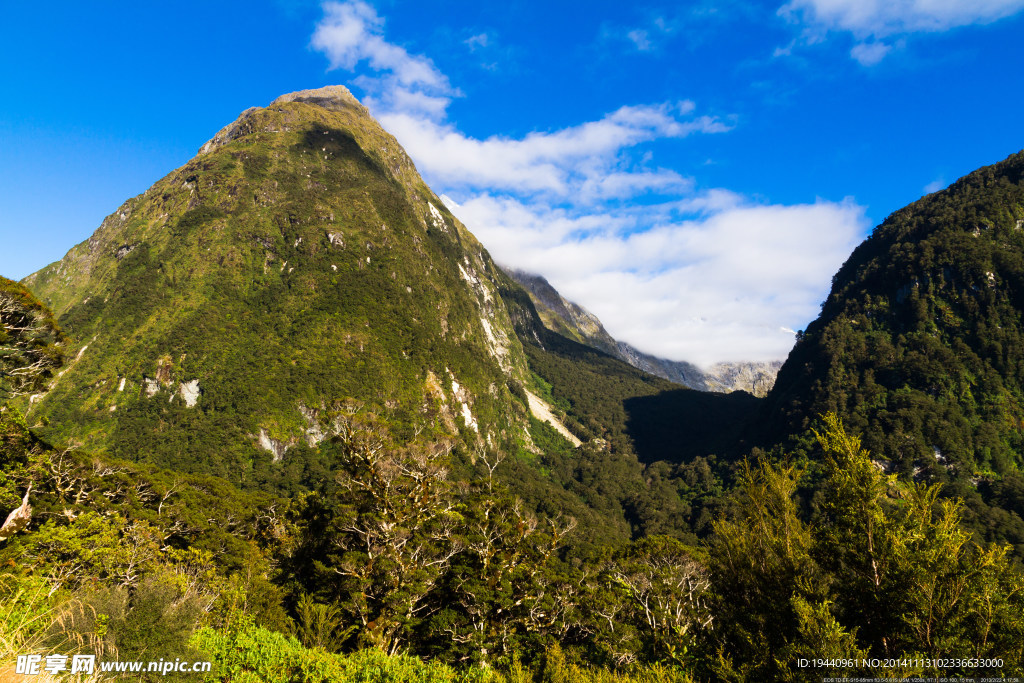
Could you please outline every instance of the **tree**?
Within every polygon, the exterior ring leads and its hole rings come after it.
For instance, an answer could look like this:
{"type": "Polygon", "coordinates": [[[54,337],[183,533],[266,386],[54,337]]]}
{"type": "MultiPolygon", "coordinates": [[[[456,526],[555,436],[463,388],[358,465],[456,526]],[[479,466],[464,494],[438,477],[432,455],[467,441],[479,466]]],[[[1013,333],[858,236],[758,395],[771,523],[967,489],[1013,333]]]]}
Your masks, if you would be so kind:
{"type": "MultiPolygon", "coordinates": [[[[575,526],[575,519],[560,517],[543,520],[526,510],[521,500],[512,496],[490,478],[486,484],[476,482],[468,484],[460,492],[458,503],[460,551],[454,558],[438,596],[440,611],[431,621],[430,631],[439,641],[438,650],[448,659],[490,665],[524,647],[524,639],[531,636],[562,635],[573,624],[570,614],[575,606],[572,586],[560,586],[548,570],[550,561],[575,526]]],[[[488,461],[484,460],[492,476],[500,457],[488,461]]]]}
{"type": "MultiPolygon", "coordinates": [[[[875,656],[944,658],[954,651],[980,659],[997,658],[1019,671],[1024,658],[1024,576],[1008,561],[1008,546],[978,546],[961,524],[963,505],[959,500],[939,500],[941,484],[903,483],[880,473],[856,437],[848,435],[836,414],[824,415],[825,430],[816,436],[827,458],[821,523],[815,530],[815,556],[833,577],[838,618],[857,633],[858,641],[875,656]]],[[[950,668],[935,673],[977,675],[983,670],[950,668]]]]}
{"type": "Polygon", "coordinates": [[[134,587],[143,576],[154,571],[162,558],[159,542],[160,538],[158,530],[148,523],[137,520],[130,523],[120,514],[107,515],[87,510],[65,524],[58,518],[49,520],[25,540],[22,558],[33,566],[45,572],[53,585],[75,588],[88,581],[98,579],[108,584],[124,587],[134,587]]]}
{"type": "Polygon", "coordinates": [[[712,676],[722,680],[802,680],[802,674],[795,665],[796,658],[828,649],[833,652],[850,644],[850,634],[828,618],[828,581],[811,554],[815,543],[811,528],[801,518],[795,495],[804,472],[791,465],[775,466],[762,457],[756,464],[744,463],[738,487],[738,506],[733,518],[716,522],[709,548],[708,566],[712,587],[708,608],[714,619],[710,631],[705,632],[712,676]],[[813,640],[824,635],[828,642],[813,640]]]}
{"type": "Polygon", "coordinates": [[[357,645],[375,647],[389,654],[396,654],[407,644],[410,630],[431,612],[430,594],[461,547],[455,533],[458,521],[447,480],[449,445],[411,443],[400,448],[391,443],[384,427],[371,421],[358,422],[353,418],[339,421],[339,467],[332,490],[309,496],[300,515],[303,532],[293,563],[313,563],[312,582],[317,598],[338,604],[348,624],[354,624],[357,645]]]}
{"type": "Polygon", "coordinates": [[[892,629],[893,609],[904,598],[893,581],[897,521],[893,516],[893,502],[886,495],[897,490],[896,477],[883,475],[861,447],[860,439],[847,433],[835,412],[824,416],[825,428],[822,433],[814,432],[825,455],[826,477],[823,487],[823,524],[816,535],[815,556],[833,575],[839,577],[844,589],[838,597],[839,608],[860,630],[860,641],[871,643],[875,655],[893,657],[892,629]]]}
{"type": "MultiPolygon", "coordinates": [[[[799,668],[798,658],[848,659],[858,661],[867,656],[898,663],[884,672],[890,677],[930,674],[940,676],[1018,673],[1024,660],[1024,575],[1008,560],[1007,547],[978,547],[961,525],[962,502],[938,499],[939,486],[902,482],[881,472],[856,437],[848,434],[836,414],[823,415],[824,429],[816,436],[824,456],[820,503],[812,524],[802,520],[795,499],[798,471],[764,461],[744,470],[740,484],[739,515],[716,525],[710,553],[715,625],[709,636],[717,658],[710,664],[718,678],[729,680],[809,680],[827,672],[799,668]],[[925,670],[926,659],[954,662],[925,670]],[[972,658],[980,660],[974,669],[955,662],[972,658]],[[1004,665],[985,668],[985,662],[994,658],[1004,665]]],[[[876,675],[877,671],[844,667],[827,673],[876,675]]]]}
{"type": "Polygon", "coordinates": [[[26,289],[16,282],[0,277],[0,402],[16,396],[44,390],[48,381],[64,362],[64,352],[62,346],[64,336],[48,308],[41,303],[26,289]]]}
{"type": "Polygon", "coordinates": [[[669,661],[679,665],[687,664],[697,634],[711,625],[713,620],[707,604],[707,594],[710,584],[707,573],[696,552],[677,540],[667,536],[651,536],[636,541],[615,553],[604,569],[603,576],[620,600],[620,612],[614,620],[609,620],[610,631],[614,632],[618,620],[618,629],[625,638],[618,639],[618,662],[634,661],[641,656],[652,662],[669,661]]]}
{"type": "Polygon", "coordinates": [[[44,390],[53,373],[63,365],[64,357],[61,345],[64,338],[50,311],[17,282],[0,277],[0,414],[0,462],[0,514],[8,510],[7,518],[0,526],[0,544],[31,521],[32,507],[29,500],[32,485],[23,480],[30,453],[39,453],[39,443],[16,410],[7,410],[6,401],[16,396],[44,390]],[[24,494],[18,489],[24,485],[24,494]]]}

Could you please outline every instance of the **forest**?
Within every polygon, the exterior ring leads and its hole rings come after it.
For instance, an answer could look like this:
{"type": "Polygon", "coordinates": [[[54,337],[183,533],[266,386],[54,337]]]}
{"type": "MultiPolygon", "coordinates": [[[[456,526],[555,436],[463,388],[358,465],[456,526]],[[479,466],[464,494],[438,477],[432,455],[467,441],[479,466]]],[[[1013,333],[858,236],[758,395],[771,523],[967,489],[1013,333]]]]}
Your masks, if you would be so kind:
{"type": "Polygon", "coordinates": [[[996,677],[1024,675],[1024,353],[1024,154],[980,170],[890,216],[845,262],[817,319],[802,330],[768,397],[687,390],[546,328],[533,303],[417,174],[410,158],[351,95],[324,99],[314,91],[246,111],[191,160],[109,215],[93,236],[19,284],[0,277],[0,679],[16,678],[34,663],[39,680],[95,680],[61,668],[61,657],[90,656],[101,662],[209,662],[209,672],[137,672],[132,679],[225,682],[462,681],[555,682],[820,681],[824,677],[996,677]],[[541,400],[582,444],[576,447],[531,411],[541,400]]]}
{"type": "MultiPolygon", "coordinates": [[[[1024,673],[1024,574],[1011,546],[980,539],[964,526],[965,504],[933,484],[888,475],[834,411],[821,414],[809,424],[813,456],[755,449],[726,463],[699,457],[657,481],[635,455],[613,447],[622,434],[608,430],[567,458],[571,446],[542,422],[530,422],[541,456],[488,450],[466,454],[441,422],[395,431],[386,412],[345,400],[330,417],[339,428],[318,450],[323,474],[288,495],[236,485],[211,475],[189,474],[46,442],[14,403],[60,370],[62,333],[47,309],[19,285],[4,280],[0,436],[0,509],[11,512],[0,534],[0,674],[28,653],[92,654],[99,660],[191,660],[212,662],[207,681],[703,681],[820,680],[822,676],[997,676],[1024,673]],[[552,481],[563,482],[587,510],[544,498],[552,481]],[[630,484],[644,475],[653,484],[643,492],[630,484]],[[542,479],[548,488],[530,491],[542,479]]],[[[197,674],[143,674],[140,680],[197,680],[197,674]]],[[[537,390],[556,371],[535,360],[537,390]]]]}

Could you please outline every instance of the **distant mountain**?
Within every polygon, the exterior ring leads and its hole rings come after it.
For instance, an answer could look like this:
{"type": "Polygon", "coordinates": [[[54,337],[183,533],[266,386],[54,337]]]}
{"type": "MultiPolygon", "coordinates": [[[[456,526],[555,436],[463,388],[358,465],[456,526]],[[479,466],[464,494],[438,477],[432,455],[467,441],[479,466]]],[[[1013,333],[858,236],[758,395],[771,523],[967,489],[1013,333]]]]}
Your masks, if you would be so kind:
{"type": "Polygon", "coordinates": [[[616,340],[607,332],[598,318],[582,307],[564,298],[541,276],[514,269],[505,268],[509,275],[529,292],[544,324],[548,329],[617,357],[635,367],[649,373],[700,391],[727,392],[738,390],[746,391],[756,396],[765,396],[773,385],[782,361],[718,363],[705,370],[687,362],[673,361],[647,354],[624,342],[616,340]]]}

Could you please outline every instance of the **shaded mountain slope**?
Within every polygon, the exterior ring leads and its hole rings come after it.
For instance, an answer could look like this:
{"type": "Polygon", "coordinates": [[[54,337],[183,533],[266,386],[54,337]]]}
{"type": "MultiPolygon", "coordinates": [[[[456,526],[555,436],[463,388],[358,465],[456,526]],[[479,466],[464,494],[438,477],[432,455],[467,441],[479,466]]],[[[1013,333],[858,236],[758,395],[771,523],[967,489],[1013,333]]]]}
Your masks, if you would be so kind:
{"type": "Polygon", "coordinates": [[[742,391],[724,395],[691,389],[641,370],[604,351],[548,329],[541,312],[526,291],[510,282],[501,292],[528,358],[531,371],[549,386],[540,388],[566,416],[566,425],[584,440],[597,438],[606,442],[612,450],[633,453],[644,463],[661,462],[680,463],[711,454],[732,458],[742,454],[746,446],[743,437],[762,400],[742,391]]]}

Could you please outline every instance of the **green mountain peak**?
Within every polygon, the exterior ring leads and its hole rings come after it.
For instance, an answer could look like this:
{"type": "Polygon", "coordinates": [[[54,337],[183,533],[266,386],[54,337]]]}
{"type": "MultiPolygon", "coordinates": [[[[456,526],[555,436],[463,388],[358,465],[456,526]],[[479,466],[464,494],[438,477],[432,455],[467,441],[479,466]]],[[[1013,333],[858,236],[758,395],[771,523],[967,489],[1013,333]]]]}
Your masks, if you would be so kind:
{"type": "Polygon", "coordinates": [[[950,482],[952,491],[975,499],[974,484],[985,486],[1021,470],[1024,414],[1024,227],[1024,153],[1016,153],[1002,162],[973,171],[946,189],[927,196],[892,214],[855,250],[833,279],[833,286],[820,315],[800,337],[767,400],[763,423],[775,439],[805,430],[821,413],[836,411],[851,429],[863,434],[865,446],[891,469],[929,481],[950,482]]]}
{"type": "Polygon", "coordinates": [[[161,465],[244,480],[287,453],[311,468],[317,441],[330,436],[331,413],[356,406],[386,416],[393,429],[410,435],[424,428],[472,448],[522,442],[528,407],[510,387],[528,378],[524,354],[499,289],[512,286],[481,245],[424,183],[402,148],[343,86],[285,94],[266,107],[247,110],[204,145],[197,156],[112,213],[90,238],[24,281],[52,309],[74,341],[67,370],[30,408],[34,418],[50,418],[54,438],[78,441],[123,457],[143,457],[161,465]]]}

